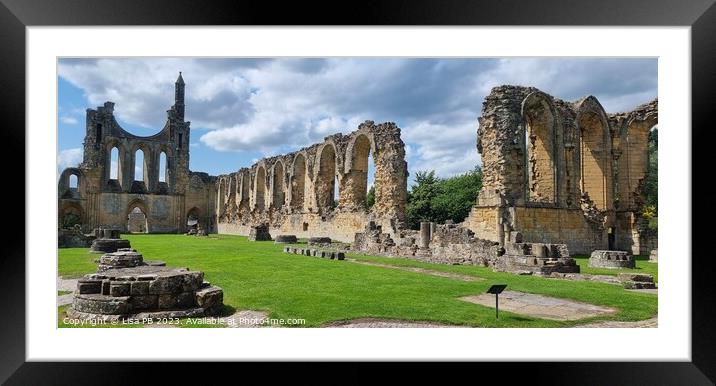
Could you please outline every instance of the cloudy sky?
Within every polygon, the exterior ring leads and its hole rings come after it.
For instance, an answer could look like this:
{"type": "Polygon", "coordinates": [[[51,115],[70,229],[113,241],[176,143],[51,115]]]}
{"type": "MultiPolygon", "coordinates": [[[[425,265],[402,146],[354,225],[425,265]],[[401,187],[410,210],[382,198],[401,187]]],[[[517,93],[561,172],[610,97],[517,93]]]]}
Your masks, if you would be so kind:
{"type": "Polygon", "coordinates": [[[476,150],[476,130],[483,99],[495,85],[510,84],[537,87],[561,99],[571,101],[590,94],[596,96],[608,112],[626,111],[657,96],[657,59],[576,58],[438,59],[383,58],[241,59],[178,58],[112,59],[60,59],[59,64],[58,91],[59,169],[81,163],[85,108],[94,108],[109,100],[115,102],[115,117],[124,128],[138,135],[152,135],[163,127],[168,109],[174,102],[174,83],[180,70],[186,83],[186,119],[192,122],[190,168],[215,175],[235,171],[263,157],[292,151],[322,140],[326,136],[337,132],[350,133],[364,120],[396,122],[402,130],[411,177],[419,170],[435,170],[438,175],[445,177],[468,171],[481,162],[476,150]]]}

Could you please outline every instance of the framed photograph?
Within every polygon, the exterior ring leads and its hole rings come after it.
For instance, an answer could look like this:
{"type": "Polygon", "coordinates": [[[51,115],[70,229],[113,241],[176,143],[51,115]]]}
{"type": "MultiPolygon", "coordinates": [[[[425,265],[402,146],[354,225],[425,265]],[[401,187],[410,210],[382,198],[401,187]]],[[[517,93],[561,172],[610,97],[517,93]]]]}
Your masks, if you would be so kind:
{"type": "Polygon", "coordinates": [[[313,12],[316,6],[292,6],[279,15],[263,6],[243,2],[230,9],[218,4],[198,10],[189,1],[147,5],[1,0],[3,119],[12,144],[25,144],[25,190],[25,236],[2,261],[2,302],[12,313],[3,330],[2,377],[9,384],[44,383],[71,383],[120,371],[128,380],[143,366],[109,362],[262,361],[468,361],[485,366],[525,367],[511,378],[577,384],[713,384],[714,377],[712,259],[693,242],[708,231],[707,212],[692,218],[693,204],[705,201],[692,190],[693,176],[708,165],[707,115],[714,104],[716,9],[712,1],[670,2],[591,3],[523,2],[482,5],[392,2],[326,19],[313,12]]]}

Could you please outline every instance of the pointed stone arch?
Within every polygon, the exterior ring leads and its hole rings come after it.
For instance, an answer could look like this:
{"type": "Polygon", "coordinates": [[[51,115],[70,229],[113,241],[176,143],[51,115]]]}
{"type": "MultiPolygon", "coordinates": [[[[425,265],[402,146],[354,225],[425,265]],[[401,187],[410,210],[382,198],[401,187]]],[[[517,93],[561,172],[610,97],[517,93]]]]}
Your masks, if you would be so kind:
{"type": "Polygon", "coordinates": [[[550,97],[538,90],[529,94],[522,102],[521,111],[525,160],[525,199],[527,202],[554,203],[558,201],[558,183],[556,133],[556,111],[550,97]]]}
{"type": "Polygon", "coordinates": [[[579,103],[577,107],[576,122],[579,135],[580,171],[580,186],[582,194],[587,194],[598,210],[604,210],[613,209],[613,191],[611,147],[610,127],[604,109],[595,97],[589,96],[579,103]]]}
{"type": "Polygon", "coordinates": [[[257,210],[262,211],[266,208],[266,197],[265,197],[267,189],[266,182],[266,165],[262,162],[257,166],[254,181],[254,203],[253,207],[257,210]]]}
{"type": "Polygon", "coordinates": [[[335,194],[338,187],[336,183],[338,167],[338,156],[336,144],[331,141],[326,141],[318,150],[316,156],[316,168],[314,180],[314,187],[317,205],[318,209],[324,211],[332,209],[335,205],[335,194]]]}
{"type": "Polygon", "coordinates": [[[285,178],[285,170],[283,162],[281,160],[277,160],[272,166],[271,181],[271,204],[273,208],[279,209],[283,207],[285,202],[285,188],[284,184],[285,178]]]}
{"type": "Polygon", "coordinates": [[[347,146],[345,160],[345,172],[341,195],[341,205],[347,208],[358,209],[366,209],[366,199],[368,188],[368,179],[369,161],[372,154],[374,164],[376,149],[375,142],[371,133],[367,132],[360,132],[353,137],[347,146]]]}
{"type": "Polygon", "coordinates": [[[292,210],[297,211],[304,211],[305,206],[307,171],[307,166],[306,162],[307,158],[305,153],[300,152],[295,155],[292,164],[290,177],[290,205],[292,210]]]}

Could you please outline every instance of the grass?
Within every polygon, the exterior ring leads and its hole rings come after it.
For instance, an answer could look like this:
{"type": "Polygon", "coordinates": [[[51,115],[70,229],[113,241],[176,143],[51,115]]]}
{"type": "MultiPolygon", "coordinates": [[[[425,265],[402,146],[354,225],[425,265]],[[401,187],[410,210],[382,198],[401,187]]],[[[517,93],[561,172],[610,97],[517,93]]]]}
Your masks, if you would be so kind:
{"type": "Polygon", "coordinates": [[[72,293],[72,291],[60,290],[59,290],[57,294],[59,296],[66,295],[72,293]]]}
{"type": "MultiPolygon", "coordinates": [[[[271,242],[249,242],[246,237],[225,235],[206,237],[190,237],[182,235],[123,235],[148,260],[164,260],[167,265],[205,271],[205,280],[224,288],[224,304],[234,309],[267,311],[271,318],[301,318],[306,320],[304,327],[319,326],[328,322],[366,317],[428,321],[479,327],[565,327],[598,320],[636,321],[650,318],[658,312],[656,295],[626,291],[618,286],[595,282],[580,282],[494,272],[489,268],[473,266],[457,266],[426,263],[408,259],[379,257],[348,254],[352,258],[392,265],[418,267],[477,276],[487,280],[470,282],[393,269],[283,253],[282,245],[271,242]],[[497,283],[507,284],[509,289],[566,298],[616,308],[620,311],[610,316],[573,321],[556,321],[534,318],[503,311],[497,321],[494,316],[494,309],[458,300],[462,296],[484,293],[489,286],[497,283]]],[[[86,248],[59,249],[59,274],[64,277],[76,277],[96,271],[97,255],[89,254],[86,248]]]]}

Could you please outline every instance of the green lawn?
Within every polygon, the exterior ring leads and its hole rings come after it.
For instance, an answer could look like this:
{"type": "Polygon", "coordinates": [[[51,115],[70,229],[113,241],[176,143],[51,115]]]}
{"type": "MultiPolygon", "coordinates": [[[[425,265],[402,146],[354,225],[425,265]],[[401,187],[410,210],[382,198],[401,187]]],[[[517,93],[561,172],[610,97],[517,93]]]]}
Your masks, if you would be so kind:
{"type": "MultiPolygon", "coordinates": [[[[470,282],[393,269],[283,253],[283,246],[267,242],[249,242],[246,237],[223,235],[207,237],[193,237],[182,235],[123,235],[148,260],[164,260],[168,265],[204,271],[206,280],[223,288],[225,304],[231,309],[242,310],[246,309],[266,311],[273,318],[301,318],[306,320],[305,326],[319,326],[327,322],[365,317],[432,321],[481,327],[562,327],[599,320],[617,320],[630,321],[648,319],[657,313],[657,299],[656,295],[626,291],[618,286],[594,282],[580,282],[492,272],[489,268],[473,266],[457,266],[425,263],[409,259],[377,257],[349,254],[353,258],[393,265],[420,267],[477,276],[487,280],[470,282]],[[608,317],[587,319],[576,322],[551,321],[502,312],[498,321],[494,316],[494,308],[469,303],[456,299],[462,296],[482,293],[494,283],[507,284],[509,289],[572,299],[617,308],[619,312],[608,317]]],[[[96,271],[95,259],[100,255],[90,254],[86,248],[59,249],[59,274],[64,277],[76,277],[96,271]]]]}

